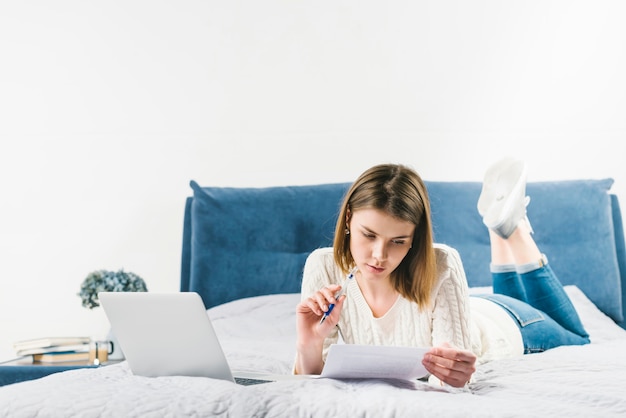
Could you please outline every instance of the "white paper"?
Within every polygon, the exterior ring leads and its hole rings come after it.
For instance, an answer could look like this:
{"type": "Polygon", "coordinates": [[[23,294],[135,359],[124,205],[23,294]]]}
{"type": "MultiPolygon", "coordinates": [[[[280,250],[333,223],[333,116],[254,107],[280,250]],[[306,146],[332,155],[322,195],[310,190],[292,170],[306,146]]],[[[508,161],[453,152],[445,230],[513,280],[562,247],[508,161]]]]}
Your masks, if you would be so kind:
{"type": "Polygon", "coordinates": [[[332,344],[329,350],[325,365],[320,377],[335,378],[378,378],[411,380],[425,377],[428,373],[421,363],[427,348],[382,346],[347,344],[332,344]]]}

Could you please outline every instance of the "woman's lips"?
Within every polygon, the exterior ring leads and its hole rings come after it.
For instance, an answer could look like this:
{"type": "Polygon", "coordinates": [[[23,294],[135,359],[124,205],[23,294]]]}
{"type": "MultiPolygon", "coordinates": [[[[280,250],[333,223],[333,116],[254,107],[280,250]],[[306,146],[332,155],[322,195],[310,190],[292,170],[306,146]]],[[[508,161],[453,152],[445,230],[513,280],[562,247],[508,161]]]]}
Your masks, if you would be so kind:
{"type": "Polygon", "coordinates": [[[384,267],[372,266],[374,265],[367,264],[368,269],[374,273],[378,273],[379,274],[383,272],[385,270],[384,267]]]}

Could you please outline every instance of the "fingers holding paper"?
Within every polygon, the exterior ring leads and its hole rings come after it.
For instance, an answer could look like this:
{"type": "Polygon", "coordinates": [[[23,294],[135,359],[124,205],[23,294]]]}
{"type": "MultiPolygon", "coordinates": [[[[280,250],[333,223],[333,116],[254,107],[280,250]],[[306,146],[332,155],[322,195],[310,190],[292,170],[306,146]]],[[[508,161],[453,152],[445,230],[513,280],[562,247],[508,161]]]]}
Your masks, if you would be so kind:
{"type": "Polygon", "coordinates": [[[440,346],[431,348],[424,356],[422,363],[429,373],[435,376],[442,382],[454,387],[462,387],[469,382],[473,374],[476,370],[476,355],[470,351],[458,349],[450,346],[449,344],[444,344],[440,346]]]}

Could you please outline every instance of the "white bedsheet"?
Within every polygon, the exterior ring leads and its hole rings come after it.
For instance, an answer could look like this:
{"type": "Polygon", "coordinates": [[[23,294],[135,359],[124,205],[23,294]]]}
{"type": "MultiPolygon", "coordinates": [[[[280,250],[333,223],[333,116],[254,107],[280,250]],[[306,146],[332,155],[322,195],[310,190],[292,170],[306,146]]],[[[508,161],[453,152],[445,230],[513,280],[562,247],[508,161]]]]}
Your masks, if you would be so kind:
{"type": "MultiPolygon", "coordinates": [[[[246,387],[215,379],[184,377],[147,378],[132,375],[125,363],[94,369],[74,370],[0,388],[0,417],[198,417],[202,416],[259,417],[332,417],[415,417],[426,416],[449,417],[520,417],[524,416],[571,417],[583,416],[626,417],[626,362],[623,358],[626,348],[626,331],[616,326],[590,303],[577,288],[567,288],[592,338],[592,345],[564,347],[516,359],[487,363],[478,369],[474,382],[466,391],[431,386],[423,382],[359,381],[341,381],[326,379],[288,380],[246,387]]],[[[291,294],[251,298],[216,307],[209,311],[232,368],[257,372],[290,373],[294,354],[295,322],[293,310],[300,296],[291,294]]]]}

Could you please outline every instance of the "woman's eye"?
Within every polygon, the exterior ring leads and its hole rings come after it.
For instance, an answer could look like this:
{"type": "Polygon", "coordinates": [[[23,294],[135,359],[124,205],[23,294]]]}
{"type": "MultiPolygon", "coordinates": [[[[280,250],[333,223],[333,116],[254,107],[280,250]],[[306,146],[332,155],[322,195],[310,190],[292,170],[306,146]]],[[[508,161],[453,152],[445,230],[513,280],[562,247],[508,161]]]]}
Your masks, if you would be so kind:
{"type": "Polygon", "coordinates": [[[374,239],[375,237],[375,235],[373,234],[365,233],[364,231],[363,235],[368,239],[374,239]]]}
{"type": "Polygon", "coordinates": [[[404,245],[405,243],[405,241],[403,240],[393,240],[392,243],[396,245],[404,245]]]}

